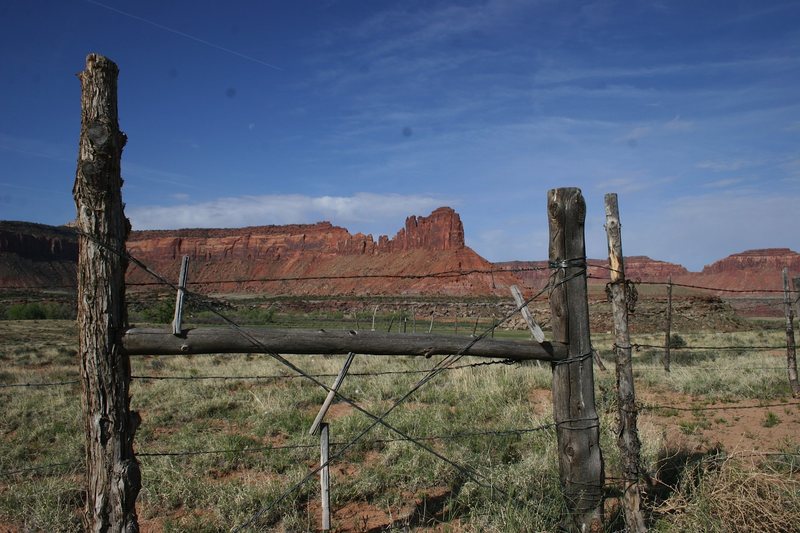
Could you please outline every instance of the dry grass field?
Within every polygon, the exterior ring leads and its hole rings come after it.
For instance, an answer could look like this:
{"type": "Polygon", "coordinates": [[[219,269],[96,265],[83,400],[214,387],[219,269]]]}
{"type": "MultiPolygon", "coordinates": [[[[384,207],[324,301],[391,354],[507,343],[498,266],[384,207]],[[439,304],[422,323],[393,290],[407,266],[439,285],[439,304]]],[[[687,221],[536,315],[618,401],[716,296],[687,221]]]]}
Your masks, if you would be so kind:
{"type": "MultiPolygon", "coordinates": [[[[482,487],[446,463],[383,428],[375,428],[332,464],[333,527],[337,532],[402,531],[557,531],[562,509],[550,399],[550,368],[545,364],[467,366],[480,361],[466,357],[418,391],[387,418],[391,424],[424,442],[452,461],[470,467],[489,488],[482,487]]],[[[143,488],[137,504],[142,532],[228,531],[264,509],[255,527],[260,530],[311,531],[319,529],[319,484],[316,475],[272,508],[277,497],[307,474],[319,461],[318,437],[308,436],[308,429],[326,394],[323,389],[295,376],[266,355],[212,355],[188,357],[134,357],[131,406],[143,416],[134,446],[142,466],[143,488]]],[[[647,516],[654,531],[796,531],[800,519],[800,404],[790,396],[783,349],[673,350],[672,372],[663,372],[658,348],[634,351],[634,366],[640,411],[639,424],[646,471],[647,516]]],[[[83,443],[74,323],[69,320],[4,320],[0,326],[0,531],[80,531],[83,443]]],[[[358,355],[341,390],[371,412],[382,412],[414,385],[436,359],[358,355]]],[[[615,442],[616,401],[610,335],[603,330],[592,337],[609,370],[596,372],[596,392],[606,470],[606,521],[609,532],[624,527],[618,514],[619,460],[615,442]]],[[[784,331],[760,327],[738,332],[679,331],[686,346],[781,346],[784,331]]],[[[369,420],[346,404],[336,402],[328,415],[333,454],[369,424],[369,420]]],[[[341,366],[343,356],[289,356],[296,365],[330,383],[341,366]]],[[[661,344],[664,334],[644,333],[633,336],[637,344],[661,344]]],[[[275,319],[254,313],[251,321],[275,319]]]]}

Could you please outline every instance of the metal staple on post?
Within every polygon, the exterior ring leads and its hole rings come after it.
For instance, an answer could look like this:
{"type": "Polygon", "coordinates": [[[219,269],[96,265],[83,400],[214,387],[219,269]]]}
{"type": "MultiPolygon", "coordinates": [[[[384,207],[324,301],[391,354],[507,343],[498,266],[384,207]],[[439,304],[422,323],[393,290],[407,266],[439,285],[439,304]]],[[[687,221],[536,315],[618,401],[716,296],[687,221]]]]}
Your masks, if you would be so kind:
{"type": "Polygon", "coordinates": [[[172,325],[173,327],[173,335],[179,336],[182,331],[182,316],[188,272],[189,255],[184,255],[182,259],[181,268],[179,276],[174,317],[172,325]]]}

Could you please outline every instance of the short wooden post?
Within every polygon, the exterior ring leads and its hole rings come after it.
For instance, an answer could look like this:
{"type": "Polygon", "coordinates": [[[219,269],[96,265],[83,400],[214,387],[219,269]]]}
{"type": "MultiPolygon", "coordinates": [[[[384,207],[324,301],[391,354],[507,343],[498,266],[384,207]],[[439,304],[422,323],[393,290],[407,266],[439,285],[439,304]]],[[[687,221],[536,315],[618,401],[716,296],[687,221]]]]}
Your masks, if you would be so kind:
{"type": "Polygon", "coordinates": [[[127,327],[124,277],[127,264],[124,247],[131,227],[124,215],[121,192],[122,182],[120,168],[121,154],[127,138],[119,129],[117,111],[117,86],[118,68],[110,59],[91,53],[86,59],[86,69],[78,75],[81,83],[81,126],[77,169],[73,192],[76,207],[79,236],[77,319],[82,388],[82,402],[86,448],[86,473],[87,485],[84,530],[94,532],[134,532],[139,530],[135,504],[141,486],[140,469],[131,446],[140,420],[138,414],[129,409],[130,361],[121,348],[121,336],[127,327]]]}
{"type": "Polygon", "coordinates": [[[632,367],[631,348],[628,328],[627,287],[625,278],[617,195],[613,193],[605,195],[606,228],[608,244],[611,281],[609,285],[615,333],[616,355],[616,380],[619,426],[617,433],[617,443],[620,450],[625,484],[623,495],[623,506],[627,531],[633,533],[645,532],[646,528],[641,508],[641,499],[639,488],[641,459],[640,455],[641,443],[639,439],[637,425],[637,411],[632,367]]]}
{"type": "Polygon", "coordinates": [[[793,325],[793,313],[789,289],[788,268],[784,267],[782,271],[784,296],[784,306],[786,321],[787,364],[788,377],[793,396],[800,396],[800,382],[798,382],[798,376],[796,358],[796,349],[793,325]]]}
{"type": "Polygon", "coordinates": [[[672,312],[672,285],[671,274],[668,279],[667,288],[667,302],[665,328],[665,339],[663,361],[664,369],[666,372],[670,372],[670,362],[671,334],[672,312]]]}
{"type": "MultiPolygon", "coordinates": [[[[510,289],[516,305],[519,310],[521,315],[527,324],[531,333],[533,339],[540,343],[544,342],[545,338],[543,332],[540,327],[535,321],[526,304],[523,295],[517,285],[512,285],[510,289]]],[[[541,366],[541,362],[537,360],[536,365],[540,367],[541,366]]]]}
{"type": "Polygon", "coordinates": [[[574,188],[551,189],[548,193],[549,250],[550,266],[556,269],[550,300],[553,341],[569,344],[568,358],[553,364],[553,409],[556,426],[561,483],[569,514],[564,526],[571,531],[602,531],[604,465],[599,442],[599,421],[595,407],[591,341],[589,325],[584,230],[586,207],[580,189],[574,188]]]}
{"type": "Polygon", "coordinates": [[[543,332],[540,327],[535,321],[530,311],[518,286],[512,285],[510,288],[511,292],[517,307],[518,307],[523,318],[527,324],[531,332],[533,339],[540,343],[544,342],[545,338],[543,332]]]}
{"type": "Polygon", "coordinates": [[[372,318],[372,326],[371,331],[375,331],[375,323],[376,315],[378,308],[377,304],[374,308],[372,318]]]}
{"type": "Polygon", "coordinates": [[[180,335],[182,331],[182,319],[188,271],[189,256],[185,255],[182,259],[178,283],[178,289],[176,297],[175,311],[172,325],[174,335],[180,335]]]}
{"type": "Polygon", "coordinates": [[[329,423],[322,423],[320,426],[320,460],[321,468],[320,473],[322,512],[321,520],[322,524],[322,531],[329,531],[331,527],[330,522],[330,487],[329,458],[329,423]]]}
{"type": "Polygon", "coordinates": [[[429,335],[432,331],[433,326],[434,324],[435,308],[435,306],[431,312],[431,318],[428,330],[429,335]]]}
{"type": "Polygon", "coordinates": [[[354,359],[356,353],[350,352],[347,357],[343,366],[333,384],[318,414],[310,427],[309,434],[313,435],[320,426],[336,394],[341,386],[354,359]]]}

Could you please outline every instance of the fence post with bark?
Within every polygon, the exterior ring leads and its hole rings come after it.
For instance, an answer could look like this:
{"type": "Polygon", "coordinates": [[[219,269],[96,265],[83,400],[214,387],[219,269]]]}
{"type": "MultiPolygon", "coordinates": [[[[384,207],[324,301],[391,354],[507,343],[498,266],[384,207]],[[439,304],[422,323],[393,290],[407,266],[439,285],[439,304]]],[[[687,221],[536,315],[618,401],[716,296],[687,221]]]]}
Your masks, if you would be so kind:
{"type": "Polygon", "coordinates": [[[103,56],[91,54],[86,58],[86,69],[79,74],[82,89],[81,104],[81,126],[77,169],[73,193],[76,206],[79,237],[77,315],[79,353],[81,369],[83,415],[86,440],[86,460],[87,492],[84,522],[86,531],[132,532],[138,530],[135,502],[141,486],[139,465],[133,453],[133,437],[139,422],[138,414],[129,410],[130,362],[121,345],[121,337],[127,327],[124,275],[127,265],[125,245],[130,226],[124,215],[121,194],[120,158],[127,137],[119,130],[117,112],[117,65],[103,56]]]}
{"type": "Polygon", "coordinates": [[[599,442],[599,421],[595,405],[591,338],[590,340],[584,230],[586,207],[580,188],[560,188],[548,191],[549,249],[549,264],[554,270],[553,287],[550,297],[551,323],[554,343],[567,343],[568,354],[566,359],[554,363],[552,386],[554,420],[556,425],[561,483],[569,514],[568,521],[564,526],[571,531],[602,531],[604,464],[599,442]]]}
{"type": "Polygon", "coordinates": [[[668,277],[667,290],[666,319],[665,322],[665,339],[663,361],[664,370],[670,373],[670,363],[671,355],[670,351],[671,347],[671,337],[672,315],[672,288],[673,290],[671,275],[668,277]]]}
{"type": "Polygon", "coordinates": [[[798,382],[798,376],[796,358],[796,348],[793,325],[793,311],[789,288],[789,281],[788,268],[784,267],[782,271],[784,298],[784,307],[786,323],[787,361],[788,380],[794,397],[800,396],[800,382],[798,382]]]}
{"type": "Polygon", "coordinates": [[[625,485],[622,500],[627,531],[633,533],[644,533],[646,529],[642,512],[639,485],[641,473],[640,442],[637,426],[637,410],[632,366],[630,338],[628,328],[628,305],[629,287],[625,277],[617,194],[605,195],[606,228],[609,254],[610,280],[608,291],[612,306],[615,335],[616,367],[616,383],[619,425],[617,442],[620,450],[625,485]]]}

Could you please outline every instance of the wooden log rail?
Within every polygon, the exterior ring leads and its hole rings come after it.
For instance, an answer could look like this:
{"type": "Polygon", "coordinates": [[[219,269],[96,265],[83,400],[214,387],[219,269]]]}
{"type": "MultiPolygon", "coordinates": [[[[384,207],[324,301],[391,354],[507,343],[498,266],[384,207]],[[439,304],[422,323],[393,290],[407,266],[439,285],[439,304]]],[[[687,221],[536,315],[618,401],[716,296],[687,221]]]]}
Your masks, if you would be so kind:
{"type": "Polygon", "coordinates": [[[382,332],[348,330],[339,331],[259,328],[243,328],[239,331],[228,328],[201,328],[184,330],[181,336],[174,336],[170,330],[154,328],[130,328],[122,336],[122,349],[128,355],[177,355],[223,353],[265,353],[269,352],[299,354],[346,354],[350,352],[375,355],[404,355],[423,356],[459,354],[487,358],[504,358],[517,361],[530,360],[558,361],[567,357],[567,346],[560,343],[517,342],[508,340],[484,339],[475,340],[463,336],[420,334],[401,335],[382,332]]]}

